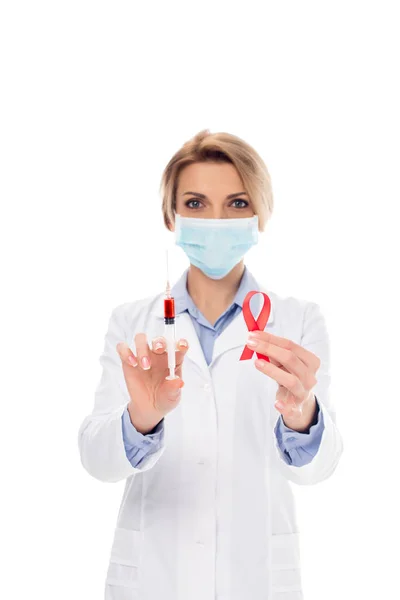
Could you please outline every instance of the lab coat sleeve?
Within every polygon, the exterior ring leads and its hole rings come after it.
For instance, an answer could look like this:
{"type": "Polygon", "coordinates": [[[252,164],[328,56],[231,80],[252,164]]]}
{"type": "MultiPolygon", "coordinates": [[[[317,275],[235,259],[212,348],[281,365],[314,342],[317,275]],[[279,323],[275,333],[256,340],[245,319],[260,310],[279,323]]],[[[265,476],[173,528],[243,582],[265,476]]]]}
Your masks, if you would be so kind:
{"type": "Polygon", "coordinates": [[[122,431],[125,451],[129,461],[135,467],[142,463],[146,457],[155,452],[161,447],[164,433],[164,419],[161,420],[152,432],[145,434],[139,433],[131,421],[128,409],[126,407],[122,415],[122,431]]]}
{"type": "Polygon", "coordinates": [[[118,306],[112,311],[104,341],[104,348],[100,358],[102,371],[100,380],[95,391],[94,409],[83,421],[78,431],[78,444],[82,464],[89,474],[98,479],[105,482],[118,482],[138,473],[151,469],[156,463],[165,450],[164,437],[162,432],[160,447],[154,452],[145,457],[136,467],[131,464],[127,456],[124,444],[122,428],[122,416],[130,400],[122,368],[121,360],[115,346],[121,341],[130,342],[127,338],[127,328],[124,317],[124,304],[118,306]]]}
{"type": "Polygon", "coordinates": [[[278,446],[282,457],[286,463],[296,466],[302,466],[309,463],[315,456],[319,448],[324,428],[323,415],[316,398],[318,414],[316,423],[310,427],[308,432],[298,432],[286,426],[281,415],[277,422],[275,429],[275,434],[278,442],[278,446]]]}
{"type": "Polygon", "coordinates": [[[318,304],[309,302],[305,310],[304,319],[300,344],[320,358],[321,363],[316,375],[317,383],[313,389],[314,394],[318,400],[320,411],[324,426],[318,450],[309,463],[298,466],[287,463],[282,455],[276,435],[273,436],[275,449],[278,459],[277,463],[280,471],[288,480],[300,485],[311,485],[329,478],[336,468],[343,450],[343,443],[341,435],[336,425],[336,413],[334,403],[330,395],[330,342],[325,319],[318,304]]]}

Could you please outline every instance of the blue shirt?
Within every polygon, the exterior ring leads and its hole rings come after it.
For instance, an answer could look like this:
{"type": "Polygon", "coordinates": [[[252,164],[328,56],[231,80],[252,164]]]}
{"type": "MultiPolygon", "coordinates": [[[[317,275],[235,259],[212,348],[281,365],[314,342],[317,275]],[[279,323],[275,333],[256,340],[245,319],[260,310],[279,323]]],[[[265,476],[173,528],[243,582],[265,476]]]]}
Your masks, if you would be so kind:
{"type": "MultiPolygon", "coordinates": [[[[187,290],[187,280],[188,268],[183,274],[176,284],[172,287],[171,294],[175,300],[176,315],[186,311],[190,314],[208,365],[211,361],[215,339],[229,324],[242,309],[244,299],[249,291],[259,289],[258,284],[246,266],[238,289],[232,305],[211,325],[195,305],[187,290]]],[[[316,424],[312,425],[307,433],[301,433],[291,429],[285,425],[281,414],[277,422],[274,431],[280,452],[286,463],[295,466],[302,466],[310,462],[318,450],[324,429],[323,416],[317,401],[318,419],[316,424]]],[[[164,419],[150,432],[145,435],[138,432],[131,422],[127,407],[122,415],[122,428],[123,438],[126,454],[128,459],[134,467],[138,466],[145,457],[154,452],[160,447],[164,424],[164,419]]],[[[261,297],[257,295],[251,299],[257,302],[261,301],[261,297]]],[[[256,315],[256,307],[251,306],[252,310],[256,315]]]]}

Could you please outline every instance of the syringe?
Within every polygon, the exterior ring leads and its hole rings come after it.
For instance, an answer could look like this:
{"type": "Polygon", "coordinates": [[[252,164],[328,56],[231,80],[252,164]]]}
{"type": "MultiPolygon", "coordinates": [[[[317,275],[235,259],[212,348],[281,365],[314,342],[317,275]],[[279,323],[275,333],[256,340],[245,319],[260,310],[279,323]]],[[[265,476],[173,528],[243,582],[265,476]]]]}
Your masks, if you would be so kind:
{"type": "Polygon", "coordinates": [[[164,312],[165,336],[167,343],[168,362],[169,374],[165,379],[174,379],[178,377],[175,374],[175,369],[176,365],[175,356],[176,349],[175,348],[176,343],[175,338],[175,310],[174,299],[171,295],[171,290],[169,282],[168,265],[168,252],[167,254],[167,282],[164,303],[164,312]]]}

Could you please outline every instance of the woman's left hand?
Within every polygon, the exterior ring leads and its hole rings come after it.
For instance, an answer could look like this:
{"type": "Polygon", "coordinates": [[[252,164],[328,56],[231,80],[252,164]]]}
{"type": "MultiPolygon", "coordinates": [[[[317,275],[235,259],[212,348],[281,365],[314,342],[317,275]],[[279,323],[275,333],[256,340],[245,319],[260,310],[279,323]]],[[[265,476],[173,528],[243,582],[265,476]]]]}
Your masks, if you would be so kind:
{"type": "Polygon", "coordinates": [[[271,362],[257,359],[255,365],[257,369],[275,380],[279,385],[275,406],[282,415],[285,425],[290,428],[300,432],[307,431],[315,421],[317,407],[315,397],[311,390],[317,382],[315,375],[319,368],[321,361],[316,355],[290,340],[264,331],[249,332],[249,338],[246,345],[253,350],[268,357],[271,362]],[[256,344],[251,343],[253,340],[256,344]]]}

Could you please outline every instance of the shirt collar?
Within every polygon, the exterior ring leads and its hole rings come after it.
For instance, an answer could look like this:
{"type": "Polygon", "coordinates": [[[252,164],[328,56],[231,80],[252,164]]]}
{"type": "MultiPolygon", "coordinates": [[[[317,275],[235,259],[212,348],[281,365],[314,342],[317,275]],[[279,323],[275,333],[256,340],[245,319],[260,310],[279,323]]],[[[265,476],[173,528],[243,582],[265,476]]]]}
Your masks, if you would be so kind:
{"type": "MultiPolygon", "coordinates": [[[[176,314],[182,313],[186,310],[195,314],[198,310],[187,290],[187,278],[189,269],[186,269],[180,278],[171,289],[171,296],[174,297],[175,310],[176,314]]],[[[238,290],[237,291],[231,306],[235,303],[243,309],[243,302],[248,292],[254,290],[258,291],[260,289],[258,283],[246,266],[245,266],[238,290]]]]}

